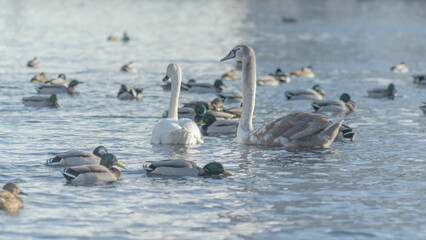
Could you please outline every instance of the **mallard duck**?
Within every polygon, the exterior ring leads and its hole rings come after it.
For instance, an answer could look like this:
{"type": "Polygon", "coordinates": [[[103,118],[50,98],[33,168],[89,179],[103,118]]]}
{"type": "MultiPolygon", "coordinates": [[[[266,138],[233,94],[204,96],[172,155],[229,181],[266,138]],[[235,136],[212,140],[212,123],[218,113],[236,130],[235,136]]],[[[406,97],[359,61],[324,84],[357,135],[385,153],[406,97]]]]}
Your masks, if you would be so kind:
{"type": "Polygon", "coordinates": [[[312,68],[311,66],[306,66],[308,67],[303,67],[300,69],[294,71],[290,73],[290,77],[300,77],[311,78],[315,78],[316,73],[315,72],[312,68]]]}
{"type": "Polygon", "coordinates": [[[233,91],[233,92],[218,94],[218,97],[223,101],[232,101],[230,102],[236,101],[241,102],[242,100],[242,93],[238,91],[233,91]]]}
{"type": "Polygon", "coordinates": [[[24,201],[16,195],[20,194],[28,196],[28,194],[21,191],[21,190],[16,183],[11,182],[6,184],[0,192],[0,210],[3,210],[10,213],[15,213],[19,211],[20,209],[24,207],[24,201]]]}
{"type": "MultiPolygon", "coordinates": [[[[189,85],[197,83],[195,79],[191,79],[186,83],[182,83],[181,86],[181,91],[187,91],[189,89],[189,85]]],[[[162,90],[171,90],[171,82],[167,82],[163,85],[160,86],[164,89],[162,90]]]]}
{"type": "Polygon", "coordinates": [[[213,134],[217,133],[222,134],[232,134],[237,132],[239,122],[237,121],[239,120],[217,120],[217,119],[214,115],[210,113],[206,113],[201,120],[197,123],[200,127],[201,124],[201,132],[205,134],[213,134]]]}
{"type": "Polygon", "coordinates": [[[41,66],[41,64],[39,60],[35,57],[33,59],[28,61],[27,64],[28,67],[37,68],[41,66]]]}
{"type": "Polygon", "coordinates": [[[357,134],[352,128],[345,124],[341,124],[343,125],[340,127],[338,135],[337,135],[335,140],[339,140],[338,141],[345,139],[351,139],[349,140],[353,142],[355,141],[355,137],[357,134]]]}
{"type": "Polygon", "coordinates": [[[289,83],[291,82],[291,78],[279,68],[277,68],[274,75],[277,80],[278,80],[282,83],[289,83]]]}
{"type": "Polygon", "coordinates": [[[109,152],[104,146],[97,146],[92,153],[85,151],[74,150],[61,153],[55,153],[55,157],[51,158],[46,161],[46,165],[51,166],[69,167],[76,166],[92,164],[100,164],[101,157],[109,152]]]}
{"type": "Polygon", "coordinates": [[[236,118],[236,115],[231,113],[219,111],[207,109],[209,107],[203,104],[199,104],[195,106],[194,111],[196,113],[196,117],[197,115],[202,116],[207,112],[213,115],[217,118],[219,119],[223,119],[227,120],[236,118]]]}
{"type": "Polygon", "coordinates": [[[36,88],[38,93],[43,94],[57,94],[62,93],[75,94],[75,86],[77,86],[79,84],[84,83],[77,80],[72,80],[67,86],[62,84],[45,84],[40,86],[36,88]]]}
{"type": "Polygon", "coordinates": [[[257,85],[264,86],[277,86],[281,83],[280,82],[278,79],[277,80],[273,74],[268,74],[270,75],[261,78],[257,81],[257,85]]]}
{"type": "Polygon", "coordinates": [[[308,147],[329,147],[335,138],[343,121],[338,122],[333,124],[324,116],[301,112],[294,112],[268,123],[257,130],[253,130],[252,117],[255,105],[256,89],[256,59],[254,51],[251,47],[244,45],[238,45],[231,50],[228,55],[221,59],[220,62],[235,58],[243,62],[243,110],[239,123],[237,134],[238,143],[261,145],[275,145],[287,147],[305,146],[308,147]]]}
{"type": "Polygon", "coordinates": [[[411,76],[413,77],[413,83],[415,84],[419,84],[421,82],[426,82],[426,75],[415,75],[411,76]]]}
{"type": "Polygon", "coordinates": [[[297,19],[292,17],[282,17],[281,19],[283,23],[293,23],[297,22],[297,19]]]}
{"type": "Polygon", "coordinates": [[[286,96],[287,100],[309,100],[313,101],[318,100],[323,100],[326,93],[325,92],[318,84],[315,84],[312,89],[301,90],[297,90],[285,91],[284,95],[286,96]]]}
{"type": "Polygon", "coordinates": [[[207,164],[202,168],[199,167],[193,162],[185,160],[163,160],[161,161],[153,161],[144,163],[143,167],[149,175],[172,176],[180,177],[187,176],[192,176],[196,177],[201,176],[211,176],[223,174],[226,175],[233,175],[225,169],[221,163],[216,162],[212,162],[207,164]]]}
{"type": "Polygon", "coordinates": [[[69,81],[68,76],[67,78],[65,74],[61,73],[62,74],[59,74],[57,78],[51,79],[47,81],[46,80],[46,84],[55,84],[67,86],[67,82],[69,81]]]}
{"type": "Polygon", "coordinates": [[[135,100],[142,99],[143,88],[134,88],[132,85],[128,90],[126,86],[122,84],[120,89],[116,97],[122,100],[135,100]]]}
{"type": "Polygon", "coordinates": [[[129,62],[129,63],[122,66],[120,70],[126,72],[133,73],[137,73],[138,70],[137,69],[135,65],[131,62],[129,62]]]}
{"type": "Polygon", "coordinates": [[[190,108],[195,109],[196,106],[200,104],[204,105],[206,108],[206,110],[210,110],[219,111],[222,109],[223,109],[223,103],[221,99],[217,98],[216,98],[211,101],[212,102],[202,101],[196,101],[185,103],[183,105],[184,108],[190,108]]]}
{"type": "Polygon", "coordinates": [[[30,82],[35,83],[44,83],[48,81],[48,80],[44,72],[43,72],[41,73],[39,74],[41,75],[36,75],[31,78],[30,82]]]}
{"type": "Polygon", "coordinates": [[[125,166],[117,160],[117,158],[112,154],[103,154],[99,164],[91,164],[72,167],[66,168],[62,171],[63,176],[65,177],[68,182],[77,185],[85,185],[98,183],[105,182],[114,182],[121,179],[121,174],[119,170],[115,166],[125,168],[125,166]]]}
{"type": "MultiPolygon", "coordinates": [[[[190,119],[194,117],[195,113],[193,109],[191,108],[178,108],[178,119],[184,118],[183,119],[187,118],[190,119]]],[[[163,118],[168,118],[168,115],[169,111],[167,110],[163,112],[162,115],[163,118]]]]}
{"type": "Polygon", "coordinates": [[[218,93],[223,92],[223,88],[221,87],[226,87],[226,86],[221,79],[216,79],[213,85],[208,83],[202,83],[188,84],[189,88],[188,89],[189,92],[206,93],[218,93]]]}
{"type": "Polygon", "coordinates": [[[194,118],[192,118],[195,123],[199,123],[201,120],[202,122],[202,120],[204,116],[207,112],[207,108],[203,104],[199,104],[194,107],[194,109],[195,115],[192,117],[194,118]]]}
{"type": "Polygon", "coordinates": [[[123,35],[124,36],[120,39],[124,42],[128,42],[132,40],[132,38],[126,33],[128,32],[124,32],[123,35]]]}
{"type": "Polygon", "coordinates": [[[355,104],[356,102],[352,100],[349,94],[345,93],[343,93],[338,100],[327,100],[313,101],[312,106],[316,112],[329,112],[340,113],[349,114],[354,112],[355,108],[355,104]]]}
{"type": "Polygon", "coordinates": [[[60,107],[59,102],[58,104],[58,99],[56,94],[53,94],[48,97],[46,96],[38,96],[24,97],[22,100],[24,106],[31,107],[49,107],[56,108],[60,107]]]}
{"type": "Polygon", "coordinates": [[[383,98],[388,97],[386,98],[394,100],[395,97],[397,92],[393,83],[390,83],[387,88],[377,88],[370,90],[367,91],[368,95],[368,97],[373,98],[383,98]]]}
{"type": "Polygon", "coordinates": [[[409,70],[405,63],[403,62],[400,63],[396,65],[391,67],[390,69],[392,72],[399,73],[408,73],[409,71],[409,70]]]}
{"type": "MultiPolygon", "coordinates": [[[[426,105],[421,106],[419,108],[424,112],[422,113],[426,114],[426,105]]],[[[426,102],[422,103],[425,104],[426,104],[426,102]]]]}
{"type": "Polygon", "coordinates": [[[119,41],[120,39],[120,37],[116,35],[110,35],[109,37],[108,35],[107,41],[119,41]]]}
{"type": "Polygon", "coordinates": [[[171,96],[169,105],[168,118],[164,119],[157,123],[152,132],[151,139],[151,144],[168,144],[185,145],[200,144],[204,142],[201,138],[201,134],[197,125],[190,119],[178,119],[178,104],[180,91],[181,79],[182,75],[180,65],[171,63],[167,68],[167,72],[166,76],[163,80],[163,82],[166,81],[170,78],[172,83],[171,96]]]}
{"type": "Polygon", "coordinates": [[[426,75],[414,75],[413,78],[413,83],[418,85],[418,87],[426,87],[426,75]]]}
{"type": "Polygon", "coordinates": [[[236,70],[233,69],[228,72],[224,73],[221,77],[221,79],[226,80],[237,80],[238,78],[238,74],[237,76],[236,70]]]}

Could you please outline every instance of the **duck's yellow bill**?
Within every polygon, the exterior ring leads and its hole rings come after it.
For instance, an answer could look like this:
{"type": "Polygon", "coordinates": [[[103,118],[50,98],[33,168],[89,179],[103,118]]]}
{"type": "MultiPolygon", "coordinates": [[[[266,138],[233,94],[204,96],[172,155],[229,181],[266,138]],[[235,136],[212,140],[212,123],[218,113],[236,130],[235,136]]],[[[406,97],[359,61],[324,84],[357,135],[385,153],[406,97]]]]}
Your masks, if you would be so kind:
{"type": "Polygon", "coordinates": [[[126,168],[121,162],[117,161],[116,165],[119,167],[123,168],[124,170],[126,168]]]}
{"type": "Polygon", "coordinates": [[[202,119],[201,121],[197,123],[198,126],[202,125],[204,123],[202,119]]]}
{"type": "Polygon", "coordinates": [[[224,175],[232,175],[230,172],[225,169],[224,170],[224,175]]]}

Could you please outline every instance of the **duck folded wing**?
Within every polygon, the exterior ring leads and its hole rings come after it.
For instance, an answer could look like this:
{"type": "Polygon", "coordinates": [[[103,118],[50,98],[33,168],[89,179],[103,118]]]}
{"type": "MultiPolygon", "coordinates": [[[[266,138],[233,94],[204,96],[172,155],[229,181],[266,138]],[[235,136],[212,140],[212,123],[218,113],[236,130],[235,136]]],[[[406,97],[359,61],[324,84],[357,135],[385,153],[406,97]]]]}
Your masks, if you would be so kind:
{"type": "Polygon", "coordinates": [[[24,101],[28,101],[39,102],[46,101],[46,97],[42,96],[30,96],[32,97],[27,97],[23,98],[24,101]]]}
{"type": "Polygon", "coordinates": [[[250,134],[249,140],[255,143],[257,142],[274,143],[276,139],[282,137],[286,138],[290,140],[296,140],[319,132],[323,129],[327,127],[330,123],[324,116],[320,115],[315,115],[303,112],[295,112],[287,115],[269,123],[257,130],[250,134]]]}
{"type": "Polygon", "coordinates": [[[91,165],[87,165],[79,166],[69,168],[67,169],[74,171],[72,172],[80,174],[89,173],[108,173],[110,172],[109,169],[102,165],[98,165],[92,164],[91,165]]]}
{"type": "Polygon", "coordinates": [[[200,87],[209,88],[213,87],[213,85],[209,83],[197,83],[195,84],[188,84],[189,86],[194,87],[200,87]]]}
{"type": "Polygon", "coordinates": [[[164,160],[160,161],[154,161],[149,163],[156,167],[166,167],[183,168],[192,168],[196,167],[196,164],[190,161],[182,160],[164,160]]]}
{"type": "Polygon", "coordinates": [[[71,150],[73,151],[69,151],[60,153],[55,153],[54,155],[61,158],[79,157],[92,157],[93,155],[92,153],[85,151],[71,150]]]}
{"type": "Polygon", "coordinates": [[[342,101],[338,100],[320,100],[322,101],[317,101],[313,102],[317,105],[322,106],[331,106],[329,105],[341,106],[345,104],[342,101]]]}

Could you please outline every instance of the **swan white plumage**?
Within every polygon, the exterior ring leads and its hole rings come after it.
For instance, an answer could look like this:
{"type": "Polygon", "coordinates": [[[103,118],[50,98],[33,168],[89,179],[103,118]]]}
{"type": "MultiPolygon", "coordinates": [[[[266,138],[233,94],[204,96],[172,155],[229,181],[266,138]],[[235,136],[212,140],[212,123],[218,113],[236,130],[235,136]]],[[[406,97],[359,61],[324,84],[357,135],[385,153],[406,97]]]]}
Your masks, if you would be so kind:
{"type": "Polygon", "coordinates": [[[302,112],[294,112],[268,123],[258,130],[253,130],[252,121],[252,115],[255,106],[256,86],[256,60],[254,52],[251,47],[243,45],[238,45],[231,50],[228,55],[221,59],[220,62],[234,58],[242,62],[243,68],[243,111],[240,120],[237,132],[237,138],[240,143],[262,145],[281,145],[286,147],[299,146],[322,147],[328,147],[333,141],[337,135],[342,124],[343,120],[334,124],[327,120],[325,116],[318,115],[302,112]]]}
{"type": "Polygon", "coordinates": [[[184,145],[199,144],[203,143],[200,131],[197,125],[192,120],[183,118],[178,119],[178,102],[180,91],[182,75],[180,66],[177,64],[170,63],[167,68],[167,74],[163,81],[167,81],[171,77],[171,97],[170,101],[168,114],[168,118],[160,121],[154,128],[152,132],[151,141],[152,144],[180,144],[184,145]]]}

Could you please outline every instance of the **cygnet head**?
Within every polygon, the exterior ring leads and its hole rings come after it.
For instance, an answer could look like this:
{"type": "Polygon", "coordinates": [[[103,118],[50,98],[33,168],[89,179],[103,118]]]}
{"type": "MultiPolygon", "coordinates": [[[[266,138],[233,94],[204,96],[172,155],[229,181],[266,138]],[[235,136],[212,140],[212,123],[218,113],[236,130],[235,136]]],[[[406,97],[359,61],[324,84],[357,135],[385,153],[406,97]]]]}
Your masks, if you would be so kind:
{"type": "Polygon", "coordinates": [[[251,47],[244,45],[238,45],[231,50],[228,55],[221,59],[220,62],[222,62],[234,58],[235,60],[242,61],[244,62],[246,59],[253,51],[251,48],[251,47]]]}

